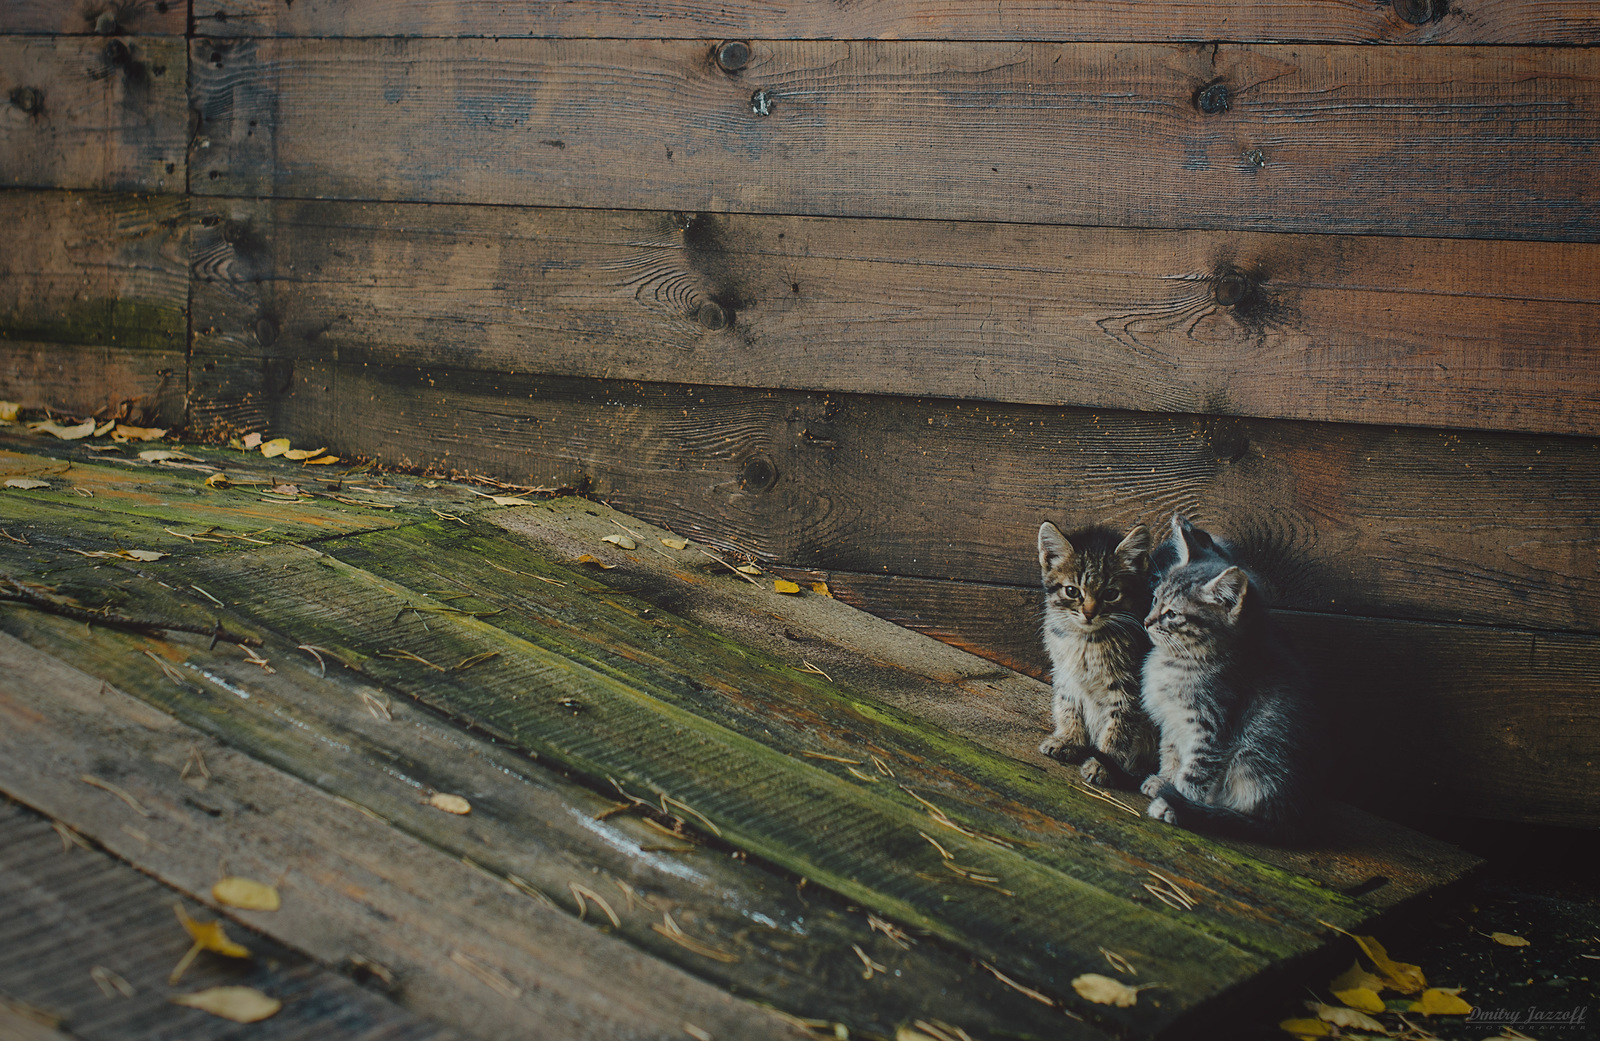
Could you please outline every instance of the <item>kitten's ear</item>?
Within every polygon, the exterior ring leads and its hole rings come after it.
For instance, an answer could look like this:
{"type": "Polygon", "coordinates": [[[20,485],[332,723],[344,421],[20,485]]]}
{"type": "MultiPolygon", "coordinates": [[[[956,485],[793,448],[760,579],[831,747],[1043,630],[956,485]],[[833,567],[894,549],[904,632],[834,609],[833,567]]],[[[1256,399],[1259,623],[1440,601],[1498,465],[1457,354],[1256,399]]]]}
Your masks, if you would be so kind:
{"type": "Polygon", "coordinates": [[[1135,523],[1115,549],[1116,555],[1134,569],[1142,571],[1148,568],[1151,545],[1149,529],[1141,523],[1135,523]]]}
{"type": "Polygon", "coordinates": [[[1037,542],[1041,571],[1048,571],[1071,554],[1071,547],[1065,537],[1053,523],[1046,521],[1040,525],[1037,542]]]}
{"type": "Polygon", "coordinates": [[[1229,567],[1204,586],[1203,591],[1209,599],[1224,606],[1231,617],[1237,618],[1242,610],[1249,587],[1249,579],[1245,572],[1237,567],[1229,567]]]}
{"type": "Polygon", "coordinates": [[[1186,534],[1193,529],[1188,519],[1177,513],[1173,513],[1171,521],[1172,536],[1171,541],[1176,550],[1177,566],[1184,566],[1190,563],[1191,557],[1190,544],[1186,534]]]}

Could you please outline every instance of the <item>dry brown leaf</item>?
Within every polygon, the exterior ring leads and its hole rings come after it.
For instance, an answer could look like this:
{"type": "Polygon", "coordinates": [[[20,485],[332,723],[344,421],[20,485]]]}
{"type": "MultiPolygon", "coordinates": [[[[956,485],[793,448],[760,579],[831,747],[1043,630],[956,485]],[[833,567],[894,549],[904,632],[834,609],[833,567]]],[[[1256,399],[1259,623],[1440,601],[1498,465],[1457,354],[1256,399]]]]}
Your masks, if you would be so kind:
{"type": "Polygon", "coordinates": [[[21,407],[19,403],[8,401],[0,401],[0,421],[9,422],[15,422],[20,418],[21,407]]]}
{"type": "Polygon", "coordinates": [[[428,799],[428,804],[445,812],[458,815],[466,815],[471,813],[471,805],[468,800],[458,795],[436,792],[428,799]]]}
{"type": "Polygon", "coordinates": [[[111,452],[117,452],[121,450],[118,445],[95,445],[85,446],[89,451],[98,453],[111,452]]]}
{"type": "Polygon", "coordinates": [[[277,438],[260,444],[260,453],[267,458],[273,458],[283,454],[289,450],[291,441],[287,438],[277,438]]]}
{"type": "Polygon", "coordinates": [[[678,550],[683,550],[687,548],[689,543],[687,539],[677,538],[659,538],[661,544],[671,549],[678,550]]]}
{"type": "Polygon", "coordinates": [[[219,986],[171,998],[173,1003],[198,1009],[228,1020],[241,1023],[252,1023],[271,1017],[283,1007],[281,1002],[252,988],[239,986],[219,986]]]}
{"type": "Polygon", "coordinates": [[[1489,935],[1492,940],[1498,944],[1510,947],[1518,947],[1529,946],[1529,941],[1519,935],[1500,932],[1494,932],[1489,935]]]}
{"type": "Polygon", "coordinates": [[[1078,976],[1072,980],[1073,989],[1082,997],[1092,1002],[1125,1008],[1133,1006],[1137,1000],[1139,990],[1115,979],[1094,973],[1089,973],[1078,976]]]}
{"type": "Polygon", "coordinates": [[[594,566],[603,569],[614,569],[618,565],[608,564],[589,554],[583,554],[577,560],[578,563],[594,566]]]}
{"type": "Polygon", "coordinates": [[[791,581],[784,579],[777,579],[774,583],[774,590],[780,594],[793,595],[799,594],[801,590],[799,585],[791,581]]]}
{"type": "Polygon", "coordinates": [[[41,432],[48,433],[65,440],[75,440],[90,436],[97,429],[94,420],[89,419],[80,424],[70,427],[62,425],[50,420],[34,422],[29,424],[30,429],[41,432]]]}
{"type": "Polygon", "coordinates": [[[326,452],[326,448],[320,448],[313,450],[306,450],[290,449],[283,452],[283,457],[292,461],[305,461],[320,455],[326,452]]]}
{"type": "Polygon", "coordinates": [[[625,535],[611,534],[602,537],[601,541],[616,545],[625,550],[633,550],[637,549],[637,543],[631,538],[625,535]]]}
{"type": "Polygon", "coordinates": [[[489,496],[496,505],[503,506],[532,505],[538,505],[534,502],[523,497],[514,495],[496,495],[489,496]]]}
{"type": "Polygon", "coordinates": [[[1278,1025],[1281,1029],[1300,1038],[1312,1038],[1333,1036],[1336,1032],[1335,1028],[1330,1024],[1319,1019],[1299,1018],[1282,1020],[1278,1025]]]}
{"type": "Polygon", "coordinates": [[[5,481],[5,487],[24,490],[28,490],[51,487],[49,482],[26,478],[13,478],[5,481]]]}
{"type": "Polygon", "coordinates": [[[128,559],[147,562],[155,561],[167,557],[169,554],[163,552],[137,549],[121,550],[119,555],[128,559]]]}
{"type": "Polygon", "coordinates": [[[224,472],[219,471],[209,476],[208,476],[204,482],[206,486],[215,488],[224,487],[230,483],[229,479],[224,472]]]}
{"type": "Polygon", "coordinates": [[[1380,1013],[1386,1010],[1385,1003],[1376,990],[1366,987],[1345,988],[1331,991],[1335,997],[1350,1008],[1370,1013],[1380,1013]]]}
{"type": "Polygon", "coordinates": [[[93,432],[95,437],[100,437],[106,435],[115,425],[115,421],[108,421],[97,426],[93,432]]]}
{"type": "Polygon", "coordinates": [[[1449,989],[1431,988],[1423,991],[1411,1005],[1409,1010],[1424,1015],[1468,1015],[1474,1007],[1459,997],[1459,988],[1449,989]]]}
{"type": "Polygon", "coordinates": [[[1343,1008],[1320,1003],[1308,1003],[1319,1019],[1340,1027],[1365,1030],[1385,1035],[1389,1032],[1382,1023],[1354,1008],[1343,1008]]]}
{"type": "Polygon", "coordinates": [[[168,433],[167,428],[144,428],[118,423],[110,435],[113,441],[119,442],[134,441],[147,441],[158,440],[168,433]]]}
{"type": "Polygon", "coordinates": [[[176,460],[185,461],[202,461],[197,457],[179,451],[165,450],[146,450],[138,453],[138,458],[151,462],[163,462],[176,460]]]}
{"type": "Polygon", "coordinates": [[[745,575],[756,576],[763,574],[762,569],[752,564],[746,563],[735,568],[735,570],[745,575]]]}
{"type": "Polygon", "coordinates": [[[316,458],[306,460],[306,465],[330,465],[340,463],[340,457],[323,455],[316,458]]]}
{"type": "Polygon", "coordinates": [[[810,589],[815,593],[824,597],[833,598],[833,595],[826,582],[819,581],[811,584],[810,589]]]}
{"type": "Polygon", "coordinates": [[[258,447],[262,444],[262,434],[253,432],[245,435],[240,443],[244,449],[254,449],[258,447]]]}
{"type": "Polygon", "coordinates": [[[280,908],[280,896],[277,889],[273,886],[242,877],[230,876],[220,880],[211,888],[212,896],[219,904],[244,910],[275,911],[280,908]]]}

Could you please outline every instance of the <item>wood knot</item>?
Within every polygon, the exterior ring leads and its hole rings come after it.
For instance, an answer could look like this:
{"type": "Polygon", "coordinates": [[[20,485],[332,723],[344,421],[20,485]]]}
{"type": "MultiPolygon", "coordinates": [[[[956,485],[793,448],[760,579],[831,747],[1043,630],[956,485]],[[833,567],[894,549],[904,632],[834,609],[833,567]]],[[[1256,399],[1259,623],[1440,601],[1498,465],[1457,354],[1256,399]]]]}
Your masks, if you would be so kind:
{"type": "Polygon", "coordinates": [[[748,43],[736,40],[721,43],[715,50],[715,61],[722,70],[729,73],[740,71],[748,65],[752,55],[752,50],[748,43]]]}
{"type": "Polygon", "coordinates": [[[42,111],[43,103],[43,95],[41,91],[32,87],[16,87],[9,93],[9,100],[12,105],[27,114],[34,115],[42,111]]]}
{"type": "Polygon", "coordinates": [[[1411,25],[1422,25],[1434,20],[1443,13],[1443,4],[1430,0],[1393,0],[1393,8],[1398,17],[1411,25]]]}
{"type": "Polygon", "coordinates": [[[701,303],[695,313],[695,320],[704,328],[711,331],[717,331],[727,328],[730,323],[730,317],[727,311],[720,305],[713,301],[708,300],[701,303]]]}
{"type": "Polygon", "coordinates": [[[125,67],[131,62],[132,56],[126,44],[118,39],[111,39],[103,50],[103,58],[109,64],[119,67],[125,67]]]}
{"type": "Polygon", "coordinates": [[[1194,100],[1195,105],[1204,114],[1215,114],[1228,110],[1230,102],[1230,95],[1227,86],[1222,83],[1212,83],[1198,91],[1194,100]]]}
{"type": "Polygon", "coordinates": [[[778,471],[772,460],[766,456],[757,454],[751,457],[746,461],[741,471],[740,480],[741,487],[749,491],[762,492],[768,490],[775,484],[778,478],[778,471]]]}
{"type": "Polygon", "coordinates": [[[264,347],[270,347],[277,339],[279,332],[278,325],[271,317],[263,316],[256,323],[255,332],[258,343],[264,347]]]}
{"type": "Polygon", "coordinates": [[[1223,274],[1214,281],[1212,294],[1215,301],[1221,306],[1234,307],[1248,299],[1254,291],[1254,285],[1248,277],[1238,271],[1231,271],[1223,274]]]}

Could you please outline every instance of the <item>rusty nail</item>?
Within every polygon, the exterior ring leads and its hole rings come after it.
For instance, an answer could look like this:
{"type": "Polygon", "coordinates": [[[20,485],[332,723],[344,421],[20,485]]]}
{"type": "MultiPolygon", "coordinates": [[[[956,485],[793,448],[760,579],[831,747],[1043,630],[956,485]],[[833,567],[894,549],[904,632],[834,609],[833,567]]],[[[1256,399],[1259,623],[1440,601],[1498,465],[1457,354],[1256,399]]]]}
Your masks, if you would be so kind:
{"type": "Polygon", "coordinates": [[[755,455],[746,461],[741,472],[741,487],[759,492],[767,490],[775,484],[779,474],[774,463],[765,455],[755,455]]]}
{"type": "Polygon", "coordinates": [[[274,343],[278,335],[278,325],[269,317],[262,317],[257,321],[255,332],[259,344],[264,347],[269,347],[274,343]]]}
{"type": "Polygon", "coordinates": [[[1245,276],[1237,272],[1229,272],[1216,281],[1213,291],[1214,300],[1220,305],[1230,307],[1237,305],[1249,296],[1252,288],[1250,280],[1245,276]]]}
{"type": "Polygon", "coordinates": [[[751,98],[751,109],[753,113],[762,116],[770,115],[776,99],[772,91],[762,88],[754,92],[751,98]]]}
{"type": "Polygon", "coordinates": [[[32,87],[19,87],[12,90],[9,96],[10,103],[25,113],[32,115],[42,111],[43,97],[41,91],[32,87]]]}
{"type": "Polygon", "coordinates": [[[695,313],[696,321],[704,328],[714,331],[726,328],[729,323],[727,312],[716,302],[707,300],[701,303],[695,313]]]}
{"type": "Polygon", "coordinates": [[[724,71],[732,73],[740,70],[747,66],[751,57],[751,49],[749,44],[743,41],[728,41],[723,43],[717,48],[715,58],[717,63],[724,71]]]}
{"type": "Polygon", "coordinates": [[[1197,95],[1196,104],[1200,111],[1207,114],[1213,114],[1225,111],[1229,108],[1229,91],[1225,84],[1216,83],[1203,88],[1197,95]]]}
{"type": "Polygon", "coordinates": [[[1433,20],[1437,13],[1434,0],[1393,0],[1393,6],[1396,13],[1403,21],[1415,25],[1421,25],[1433,20]]]}

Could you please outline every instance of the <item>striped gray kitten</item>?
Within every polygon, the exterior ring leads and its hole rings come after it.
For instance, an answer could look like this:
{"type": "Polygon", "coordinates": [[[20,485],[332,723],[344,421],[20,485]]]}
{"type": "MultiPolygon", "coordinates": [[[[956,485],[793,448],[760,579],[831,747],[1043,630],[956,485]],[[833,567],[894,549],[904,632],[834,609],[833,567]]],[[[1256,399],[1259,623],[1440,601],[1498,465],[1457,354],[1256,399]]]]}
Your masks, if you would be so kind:
{"type": "Polygon", "coordinates": [[[1065,535],[1048,520],[1038,530],[1038,550],[1045,596],[1044,643],[1051,659],[1053,732],[1039,747],[1042,753],[1079,766],[1084,779],[1101,786],[1120,781],[1131,787],[1155,766],[1156,732],[1140,706],[1140,668],[1150,643],[1140,622],[1149,603],[1149,530],[1137,523],[1124,535],[1100,526],[1065,535]]]}
{"type": "Polygon", "coordinates": [[[1187,827],[1258,839],[1292,839],[1312,800],[1314,764],[1312,705],[1305,675],[1286,638],[1271,619],[1258,584],[1204,533],[1176,515],[1173,520],[1172,564],[1154,590],[1146,627],[1153,645],[1143,669],[1143,707],[1160,730],[1160,769],[1140,787],[1153,800],[1146,811],[1150,816],[1187,827]]]}

